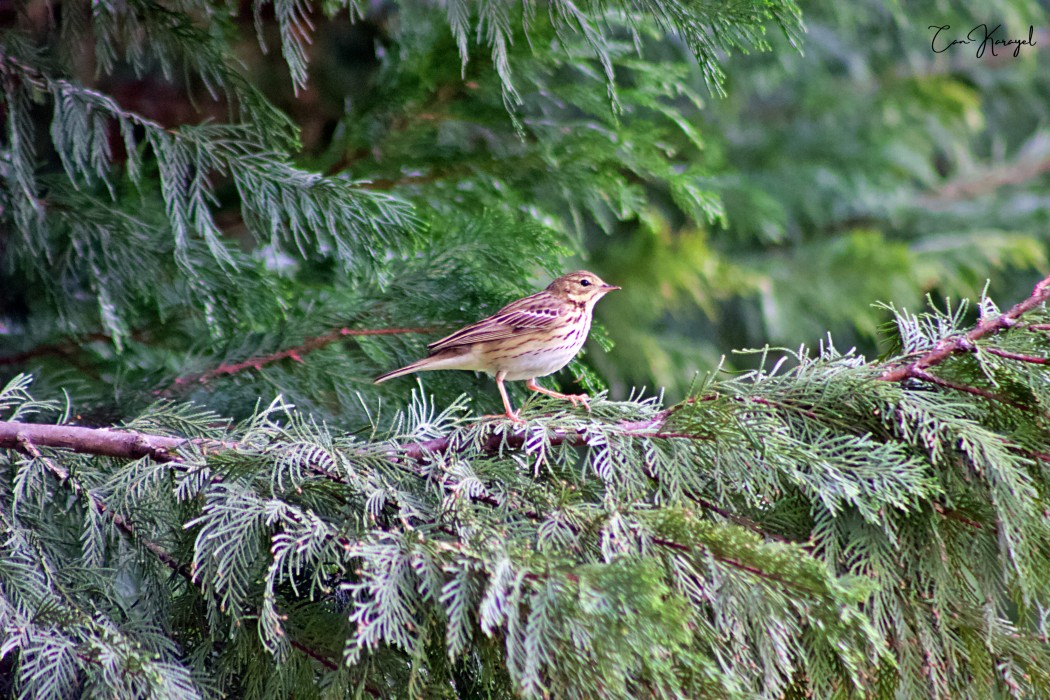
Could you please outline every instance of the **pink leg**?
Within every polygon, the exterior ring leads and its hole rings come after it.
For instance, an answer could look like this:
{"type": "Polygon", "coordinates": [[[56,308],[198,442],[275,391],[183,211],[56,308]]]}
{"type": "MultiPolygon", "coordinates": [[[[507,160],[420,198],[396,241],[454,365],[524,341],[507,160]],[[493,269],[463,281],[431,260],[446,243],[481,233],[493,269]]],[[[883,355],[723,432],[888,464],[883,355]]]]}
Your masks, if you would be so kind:
{"type": "Polygon", "coordinates": [[[586,394],[565,394],[546,389],[538,385],[534,378],[527,381],[526,386],[528,389],[556,398],[568,400],[572,403],[573,407],[576,407],[578,403],[583,405],[586,410],[590,411],[590,407],[588,402],[589,398],[586,394]]]}
{"type": "Polygon", "coordinates": [[[515,422],[523,422],[518,413],[512,409],[506,390],[504,382],[506,371],[496,373],[495,379],[505,407],[506,412],[505,416],[515,422]]]}

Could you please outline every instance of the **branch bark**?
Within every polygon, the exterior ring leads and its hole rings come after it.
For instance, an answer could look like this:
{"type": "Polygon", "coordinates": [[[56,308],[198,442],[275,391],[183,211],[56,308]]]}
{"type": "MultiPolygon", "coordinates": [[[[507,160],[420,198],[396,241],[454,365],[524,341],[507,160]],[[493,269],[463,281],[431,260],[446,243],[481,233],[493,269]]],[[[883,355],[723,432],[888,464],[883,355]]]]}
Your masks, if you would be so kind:
{"type": "Polygon", "coordinates": [[[177,448],[188,443],[187,439],[116,430],[108,428],[94,428],[66,425],[36,424],[0,421],[0,448],[21,449],[26,441],[38,446],[66,449],[81,453],[128,459],[139,459],[145,456],[162,463],[179,460],[174,452],[177,448]]]}
{"type": "MultiPolygon", "coordinates": [[[[444,453],[455,447],[447,436],[420,442],[405,444],[398,449],[399,453],[414,461],[425,461],[430,455],[444,453]]],[[[672,413],[672,409],[665,409],[649,419],[638,421],[624,421],[616,424],[617,428],[622,432],[639,437],[659,437],[658,432],[672,413]]],[[[482,449],[487,452],[496,452],[502,444],[514,449],[522,448],[529,436],[527,428],[523,430],[517,430],[509,435],[495,432],[488,437],[482,449]]],[[[586,444],[586,439],[582,432],[556,432],[549,439],[552,445],[568,444],[572,446],[582,446],[586,444]]]]}
{"type": "Polygon", "coordinates": [[[983,319],[968,333],[943,339],[931,350],[909,364],[889,368],[878,377],[884,381],[899,381],[911,378],[924,379],[925,371],[941,363],[954,354],[971,352],[976,341],[986,336],[995,334],[1013,326],[1023,314],[1050,300],[1050,276],[1038,283],[1029,297],[1004,313],[983,319]]]}

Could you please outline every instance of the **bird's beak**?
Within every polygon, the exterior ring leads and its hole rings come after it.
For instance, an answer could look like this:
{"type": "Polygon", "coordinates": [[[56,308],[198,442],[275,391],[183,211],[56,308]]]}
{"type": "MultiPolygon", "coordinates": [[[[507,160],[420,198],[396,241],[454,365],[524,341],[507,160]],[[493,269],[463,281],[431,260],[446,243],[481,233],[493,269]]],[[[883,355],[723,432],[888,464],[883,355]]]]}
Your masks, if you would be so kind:
{"type": "Polygon", "coordinates": [[[613,285],[605,284],[603,284],[602,289],[606,291],[607,292],[612,291],[619,290],[622,288],[621,287],[613,285]]]}

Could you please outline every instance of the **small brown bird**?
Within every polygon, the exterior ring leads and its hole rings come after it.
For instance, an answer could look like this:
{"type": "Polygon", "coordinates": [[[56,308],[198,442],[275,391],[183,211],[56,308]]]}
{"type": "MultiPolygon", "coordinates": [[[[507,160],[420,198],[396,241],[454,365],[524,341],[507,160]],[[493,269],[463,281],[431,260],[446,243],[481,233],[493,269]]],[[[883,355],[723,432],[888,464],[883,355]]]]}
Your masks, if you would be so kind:
{"type": "Polygon", "coordinates": [[[543,291],[510,303],[494,315],[467,326],[429,345],[429,356],[376,378],[375,383],[418,371],[448,369],[481,371],[494,376],[506,410],[506,416],[515,421],[522,420],[511,407],[503,381],[527,380],[526,388],[557,398],[568,399],[575,407],[579,402],[589,409],[586,395],[564,394],[546,389],[536,384],[535,379],[559,371],[579,352],[589,333],[594,305],[607,293],[621,288],[604,283],[597,275],[586,271],[576,271],[557,278],[543,291]]]}

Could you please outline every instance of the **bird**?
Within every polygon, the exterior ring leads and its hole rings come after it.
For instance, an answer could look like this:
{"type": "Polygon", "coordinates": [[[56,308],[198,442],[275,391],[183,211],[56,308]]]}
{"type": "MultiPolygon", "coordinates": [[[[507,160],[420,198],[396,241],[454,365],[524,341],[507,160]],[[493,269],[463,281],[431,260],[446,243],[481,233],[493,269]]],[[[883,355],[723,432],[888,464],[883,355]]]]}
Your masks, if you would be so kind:
{"type": "Polygon", "coordinates": [[[525,380],[527,389],[553,397],[570,401],[575,408],[579,403],[589,410],[588,396],[584,394],[565,394],[544,388],[536,383],[536,378],[549,375],[565,367],[581,349],[589,334],[595,304],[608,293],[622,288],[606,283],[594,273],[581,270],[562,275],[551,282],[544,290],[512,302],[493,315],[476,322],[428,345],[428,356],[399,369],[384,374],[373,380],[377,384],[407,374],[423,371],[448,369],[482,371],[494,377],[503,402],[506,417],[515,422],[522,422],[519,413],[512,408],[503,382],[525,380]]]}

